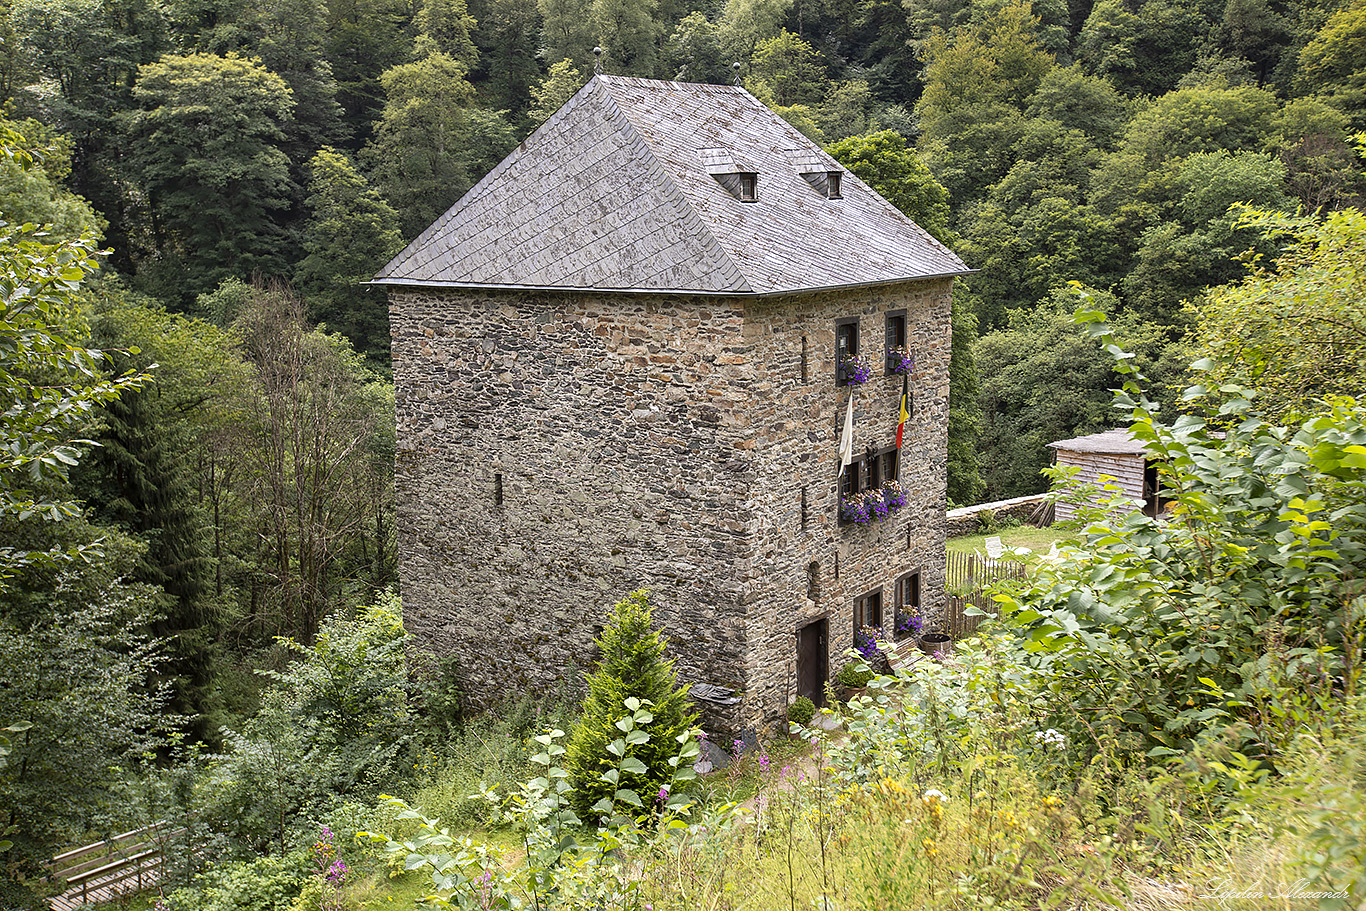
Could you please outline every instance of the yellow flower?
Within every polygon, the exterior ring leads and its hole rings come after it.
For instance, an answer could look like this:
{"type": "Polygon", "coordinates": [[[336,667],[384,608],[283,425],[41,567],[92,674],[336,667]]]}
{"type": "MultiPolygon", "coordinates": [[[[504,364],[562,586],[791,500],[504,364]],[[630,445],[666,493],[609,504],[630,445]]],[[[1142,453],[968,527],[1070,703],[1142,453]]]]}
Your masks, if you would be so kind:
{"type": "Polygon", "coordinates": [[[1057,796],[1049,795],[1040,802],[1043,809],[1051,811],[1062,809],[1062,802],[1057,796]]]}
{"type": "Polygon", "coordinates": [[[929,838],[922,839],[922,847],[927,855],[929,857],[933,859],[938,856],[937,846],[934,840],[929,838]]]}

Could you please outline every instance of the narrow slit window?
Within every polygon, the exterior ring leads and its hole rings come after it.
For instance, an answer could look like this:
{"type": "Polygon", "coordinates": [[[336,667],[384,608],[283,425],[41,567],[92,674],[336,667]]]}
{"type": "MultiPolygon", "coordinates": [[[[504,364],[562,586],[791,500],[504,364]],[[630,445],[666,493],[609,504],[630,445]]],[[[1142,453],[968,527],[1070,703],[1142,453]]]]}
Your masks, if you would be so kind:
{"type": "Polygon", "coordinates": [[[842,198],[841,191],[841,176],[842,172],[838,171],[827,172],[826,191],[827,198],[832,199],[837,199],[842,198]]]}

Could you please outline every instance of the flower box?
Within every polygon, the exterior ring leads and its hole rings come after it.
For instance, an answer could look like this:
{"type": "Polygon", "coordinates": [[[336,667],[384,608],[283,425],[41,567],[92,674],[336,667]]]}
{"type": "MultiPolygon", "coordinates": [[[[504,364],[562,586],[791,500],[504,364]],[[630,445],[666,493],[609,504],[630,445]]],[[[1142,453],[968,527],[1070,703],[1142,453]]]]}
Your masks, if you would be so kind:
{"type": "Polygon", "coordinates": [[[872,369],[867,360],[857,355],[846,355],[839,361],[839,380],[842,385],[850,386],[861,385],[869,381],[872,375],[872,369]]]}
{"type": "Polygon", "coordinates": [[[910,375],[914,370],[916,361],[913,353],[904,345],[887,349],[887,368],[890,373],[900,375],[910,375]]]}

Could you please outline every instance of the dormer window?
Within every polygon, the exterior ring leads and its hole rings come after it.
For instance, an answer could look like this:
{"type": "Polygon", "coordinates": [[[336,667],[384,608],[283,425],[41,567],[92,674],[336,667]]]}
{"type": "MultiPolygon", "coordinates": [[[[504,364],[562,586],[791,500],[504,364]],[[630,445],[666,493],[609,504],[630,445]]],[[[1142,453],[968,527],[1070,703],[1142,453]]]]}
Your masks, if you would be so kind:
{"type": "Polygon", "coordinates": [[[739,197],[742,202],[753,202],[757,201],[757,173],[741,173],[737,175],[739,180],[739,197]]]}
{"type": "Polygon", "coordinates": [[[814,190],[820,195],[828,199],[842,199],[842,171],[834,159],[814,148],[808,149],[788,149],[783,151],[798,175],[814,190]]]}
{"type": "Polygon", "coordinates": [[[741,202],[757,202],[757,171],[750,162],[739,160],[730,150],[722,148],[700,149],[701,159],[708,174],[729,193],[741,202]]]}

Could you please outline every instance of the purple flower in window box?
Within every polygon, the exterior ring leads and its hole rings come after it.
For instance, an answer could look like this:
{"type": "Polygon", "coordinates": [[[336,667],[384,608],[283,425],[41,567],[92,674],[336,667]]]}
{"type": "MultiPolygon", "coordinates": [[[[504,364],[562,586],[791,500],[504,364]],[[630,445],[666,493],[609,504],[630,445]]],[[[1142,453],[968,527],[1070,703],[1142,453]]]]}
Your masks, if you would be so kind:
{"type": "Polygon", "coordinates": [[[857,355],[845,355],[841,361],[841,365],[844,385],[861,385],[867,382],[872,376],[872,369],[867,360],[857,355]]]}
{"type": "Polygon", "coordinates": [[[923,620],[916,614],[911,614],[907,615],[901,615],[898,619],[896,630],[898,638],[915,635],[918,636],[923,628],[923,620]]]}
{"type": "Polygon", "coordinates": [[[845,521],[861,525],[867,524],[873,520],[874,508],[868,497],[861,492],[842,499],[840,505],[841,518],[845,521]]]}
{"type": "Polygon", "coordinates": [[[900,375],[909,375],[913,372],[915,365],[915,357],[904,345],[887,349],[888,367],[892,373],[900,375]]]}
{"type": "Polygon", "coordinates": [[[862,627],[854,634],[854,649],[871,665],[875,664],[884,654],[882,646],[887,638],[880,627],[862,627]]]}
{"type": "Polygon", "coordinates": [[[889,513],[888,505],[881,491],[869,491],[865,494],[865,498],[871,505],[875,519],[880,521],[888,517],[889,513]]]}
{"type": "Polygon", "coordinates": [[[907,496],[901,484],[895,480],[888,480],[881,489],[881,496],[885,511],[894,511],[904,506],[907,501],[907,496]]]}

